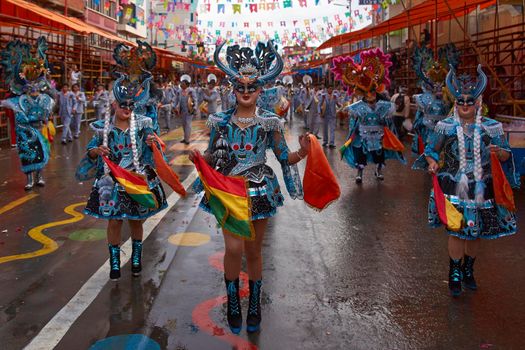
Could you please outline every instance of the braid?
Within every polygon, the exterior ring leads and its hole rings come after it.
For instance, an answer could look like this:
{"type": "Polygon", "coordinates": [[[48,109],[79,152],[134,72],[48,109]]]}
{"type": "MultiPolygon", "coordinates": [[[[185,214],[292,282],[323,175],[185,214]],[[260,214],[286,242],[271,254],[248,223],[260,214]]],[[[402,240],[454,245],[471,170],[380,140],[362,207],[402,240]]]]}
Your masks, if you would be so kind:
{"type": "Polygon", "coordinates": [[[458,124],[456,128],[456,132],[458,140],[458,144],[459,158],[460,163],[459,170],[457,175],[456,180],[458,180],[456,190],[456,195],[460,198],[464,199],[468,199],[468,193],[469,189],[468,184],[468,178],[466,174],[467,165],[465,144],[464,133],[459,116],[457,112],[457,105],[454,110],[454,116],[458,124]]]}
{"type": "MultiPolygon", "coordinates": [[[[481,161],[481,108],[477,108],[474,130],[474,148],[473,150],[474,166],[473,172],[475,181],[475,201],[480,204],[484,199],[484,183],[482,182],[483,172],[481,161]]],[[[461,198],[468,199],[469,186],[468,185],[468,178],[466,174],[467,168],[467,160],[463,127],[461,126],[461,122],[457,112],[457,107],[454,108],[454,116],[459,125],[456,128],[456,132],[458,140],[459,158],[460,163],[458,175],[459,179],[456,190],[456,194],[461,198]]]]}
{"type": "Polygon", "coordinates": [[[133,162],[134,167],[136,172],[140,172],[139,154],[138,153],[136,135],[136,125],[135,114],[136,113],[132,112],[130,118],[130,134],[132,150],[133,162]]]}
{"type": "MultiPolygon", "coordinates": [[[[104,122],[103,137],[103,146],[108,147],[108,143],[110,124],[110,118],[111,120],[110,114],[110,110],[109,108],[106,110],[104,122]]],[[[109,169],[105,161],[104,164],[104,173],[107,174],[109,173],[109,169]]]]}
{"type": "Polygon", "coordinates": [[[481,106],[477,111],[475,128],[474,135],[474,148],[473,152],[474,160],[474,166],[475,188],[475,199],[477,203],[482,203],[484,200],[484,183],[482,182],[483,172],[481,161],[481,106]]]}

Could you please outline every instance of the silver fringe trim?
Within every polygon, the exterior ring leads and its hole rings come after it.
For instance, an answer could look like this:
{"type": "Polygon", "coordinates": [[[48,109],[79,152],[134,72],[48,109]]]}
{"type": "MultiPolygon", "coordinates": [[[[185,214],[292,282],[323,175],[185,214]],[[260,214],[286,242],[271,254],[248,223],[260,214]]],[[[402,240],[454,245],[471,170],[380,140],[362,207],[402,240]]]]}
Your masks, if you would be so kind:
{"type": "Polygon", "coordinates": [[[448,121],[444,120],[438,122],[434,130],[437,133],[449,136],[455,133],[457,125],[457,123],[451,123],[448,121]]]}
{"type": "Polygon", "coordinates": [[[494,122],[494,123],[489,125],[483,124],[482,123],[482,127],[488,135],[492,138],[504,135],[502,124],[498,122],[494,122]]]}

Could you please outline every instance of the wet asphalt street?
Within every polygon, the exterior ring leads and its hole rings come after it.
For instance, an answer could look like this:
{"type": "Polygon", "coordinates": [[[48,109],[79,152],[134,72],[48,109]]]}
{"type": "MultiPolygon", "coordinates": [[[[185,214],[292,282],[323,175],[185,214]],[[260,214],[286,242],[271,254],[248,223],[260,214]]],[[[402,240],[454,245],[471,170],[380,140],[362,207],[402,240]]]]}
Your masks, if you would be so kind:
{"type": "MultiPolygon", "coordinates": [[[[447,289],[448,259],[444,231],[427,229],[426,209],[430,182],[427,176],[393,161],[386,167],[384,183],[375,181],[372,166],[366,169],[363,185],[353,184],[354,171],[341,161],[337,150],[325,150],[341,186],[342,198],[323,212],[314,212],[301,201],[286,198],[285,205],[270,223],[264,243],[263,324],[259,334],[234,336],[228,330],[224,314],[224,287],[222,267],[223,240],[214,219],[196,207],[201,197],[191,192],[186,199],[170,196],[171,209],[146,222],[142,277],[132,278],[129,263],[123,266],[123,275],[119,282],[108,281],[105,222],[79,214],[90,190],[91,181],[78,185],[73,174],[89,138],[86,130],[81,139],[64,147],[55,141],[52,159],[45,171],[47,187],[26,193],[15,150],[3,148],[0,152],[0,267],[0,349],[13,349],[152,349],[399,349],[524,349],[525,307],[525,237],[523,233],[491,242],[482,242],[476,266],[479,289],[452,300],[447,289]]],[[[195,177],[194,167],[187,161],[188,148],[178,142],[182,132],[178,129],[163,136],[170,148],[169,158],[187,186],[195,177]]],[[[195,121],[193,145],[202,149],[206,146],[206,130],[202,121],[195,121]]],[[[525,226],[525,190],[516,195],[520,228],[525,226]]],[[[297,146],[296,136],[302,131],[302,123],[295,120],[290,127],[289,141],[293,151],[297,146]]],[[[347,133],[338,125],[337,142],[341,146],[347,133]]],[[[273,167],[277,169],[273,155],[269,154],[273,167]]],[[[130,236],[124,232],[123,243],[130,236]]]]}

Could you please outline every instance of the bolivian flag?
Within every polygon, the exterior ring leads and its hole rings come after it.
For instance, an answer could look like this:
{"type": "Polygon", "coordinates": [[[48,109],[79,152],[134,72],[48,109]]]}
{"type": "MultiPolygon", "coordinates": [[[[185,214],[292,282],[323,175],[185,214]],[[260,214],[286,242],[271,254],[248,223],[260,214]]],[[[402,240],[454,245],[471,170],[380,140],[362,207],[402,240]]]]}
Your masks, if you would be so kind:
{"type": "Polygon", "coordinates": [[[194,162],[204,187],[206,198],[213,214],[216,218],[222,228],[238,236],[243,239],[252,240],[255,238],[255,231],[251,221],[251,202],[248,193],[248,184],[245,178],[238,176],[226,176],[220,173],[209,166],[201,155],[197,155],[194,162]]]}
{"type": "Polygon", "coordinates": [[[434,173],[432,180],[433,182],[434,196],[436,207],[439,217],[441,221],[449,230],[454,231],[458,231],[462,228],[463,216],[452,204],[445,196],[439,184],[437,176],[434,173]]]}
{"type": "Polygon", "coordinates": [[[158,204],[154,195],[149,189],[147,182],[144,178],[136,174],[126,170],[109,160],[106,156],[102,156],[102,157],[107,165],[116,181],[121,185],[122,185],[127,194],[135,201],[146,208],[158,208],[158,204]]]}

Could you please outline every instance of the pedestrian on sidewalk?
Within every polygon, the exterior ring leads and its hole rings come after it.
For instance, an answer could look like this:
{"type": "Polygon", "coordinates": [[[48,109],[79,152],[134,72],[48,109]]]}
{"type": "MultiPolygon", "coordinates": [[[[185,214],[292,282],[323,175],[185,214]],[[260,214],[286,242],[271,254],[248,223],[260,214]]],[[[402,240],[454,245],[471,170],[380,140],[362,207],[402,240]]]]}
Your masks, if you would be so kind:
{"type": "MultiPolygon", "coordinates": [[[[471,290],[477,290],[477,284],[473,273],[480,239],[490,240],[515,234],[517,231],[514,202],[499,203],[495,193],[500,189],[493,168],[500,164],[492,164],[491,157],[496,156],[496,162],[505,164],[505,177],[511,187],[519,189],[520,179],[515,170],[511,149],[503,131],[502,124],[492,119],[481,116],[482,106],[482,95],[487,85],[487,77],[479,64],[477,79],[463,75],[458,77],[452,67],[448,73],[446,80],[447,87],[455,100],[453,115],[439,122],[430,134],[424,153],[415,161],[414,169],[426,169],[430,173],[437,176],[437,180],[446,200],[452,203],[460,216],[460,225],[453,227],[440,216],[438,207],[440,203],[444,205],[433,190],[430,195],[428,214],[428,222],[431,227],[445,226],[448,234],[449,272],[448,286],[452,296],[457,298],[462,292],[462,285],[471,290]]],[[[446,208],[447,217],[451,210],[446,208]]]]}
{"type": "Polygon", "coordinates": [[[180,79],[180,87],[179,96],[176,108],[178,113],[182,119],[182,125],[184,133],[184,138],[180,142],[189,145],[191,140],[192,122],[196,112],[197,106],[197,96],[193,88],[190,88],[191,80],[191,76],[184,74],[180,79]]]}
{"type": "Polygon", "coordinates": [[[100,219],[108,220],[107,236],[110,260],[110,280],[117,280],[121,277],[120,262],[121,233],[124,220],[128,220],[132,239],[131,270],[133,276],[139,276],[142,269],[142,255],[143,221],[167,207],[166,195],[155,170],[151,146],[155,139],[151,119],[137,112],[146,110],[142,108],[149,100],[149,85],[152,78],[150,71],[153,67],[150,62],[155,62],[153,49],[146,43],[138,41],[138,48],[128,48],[122,43],[116,47],[114,56],[120,69],[125,72],[118,72],[120,77],[115,82],[113,90],[116,101],[115,112],[113,118],[107,112],[104,120],[94,121],[90,126],[95,131],[95,135],[87,147],[87,154],[78,167],[76,175],[79,181],[85,181],[94,177],[95,179],[84,213],[100,219]],[[101,156],[106,157],[116,166],[143,176],[147,183],[147,195],[155,203],[154,207],[136,199],[139,189],[133,188],[133,198],[114,173],[110,173],[101,156]],[[144,62],[140,67],[142,79],[130,81],[129,76],[134,67],[129,66],[129,62],[144,62]],[[130,59],[120,59],[118,52],[128,52],[130,59]]]}
{"type": "Polygon", "coordinates": [[[329,148],[335,148],[335,146],[336,111],[340,106],[338,99],[339,98],[337,94],[331,85],[326,88],[326,93],[322,96],[321,103],[321,109],[322,113],[321,117],[323,121],[323,147],[329,146],[329,148]]]}
{"type": "MultiPolygon", "coordinates": [[[[260,301],[262,282],[262,244],[269,218],[275,215],[277,208],[283,205],[284,198],[274,171],[267,165],[266,150],[271,148],[281,165],[288,190],[292,198],[301,198],[303,191],[296,163],[307,156],[310,147],[309,138],[305,135],[299,136],[300,149],[294,152],[290,151],[286,143],[282,121],[276,114],[257,107],[257,99],[264,85],[274,80],[282,71],[283,61],[271,42],[266,45],[259,43],[263,57],[254,58],[252,50],[241,48],[237,45],[228,47],[227,54],[228,66],[219,60],[219,54],[225,43],[218,46],[215,53],[215,64],[228,75],[234,87],[237,100],[236,109],[214,114],[209,117],[208,124],[211,128],[209,147],[204,154],[206,161],[224,175],[244,177],[248,182],[251,207],[251,221],[255,230],[254,240],[245,240],[240,236],[223,228],[225,247],[224,266],[227,295],[227,321],[232,332],[236,334],[240,332],[243,324],[239,291],[239,278],[243,253],[246,255],[249,279],[249,305],[246,323],[248,332],[255,332],[259,330],[261,321],[261,306],[260,301]],[[268,70],[273,60],[277,62],[268,70]],[[256,67],[253,62],[261,62],[256,67]]],[[[209,204],[205,197],[200,205],[204,210],[211,211],[209,204]]],[[[199,151],[194,149],[190,154],[190,160],[194,161],[199,151]]]]}
{"type": "Polygon", "coordinates": [[[356,63],[351,56],[347,56],[334,59],[334,66],[333,71],[336,79],[341,81],[348,87],[347,94],[353,94],[357,92],[364,97],[348,107],[350,119],[348,137],[342,153],[344,159],[349,165],[357,170],[355,182],[361,185],[363,178],[363,171],[368,163],[372,162],[376,164],[375,176],[377,180],[384,181],[384,176],[382,170],[387,159],[395,159],[404,163],[405,161],[401,152],[384,148],[383,143],[386,137],[399,145],[400,141],[396,139],[392,116],[394,105],[383,94],[389,86],[388,68],[391,64],[388,55],[386,55],[378,48],[360,52],[360,62],[373,62],[377,67],[381,67],[380,74],[370,71],[367,66],[362,66],[356,63]]]}
{"type": "Polygon", "coordinates": [[[73,136],[71,129],[71,124],[73,116],[73,109],[76,103],[76,97],[74,93],[69,90],[69,85],[65,83],[62,87],[61,91],[58,95],[59,111],[59,117],[61,118],[62,126],[62,144],[67,144],[67,142],[72,142],[73,136]]]}
{"type": "Polygon", "coordinates": [[[17,40],[9,42],[4,50],[2,50],[0,63],[3,67],[3,77],[5,82],[9,82],[9,86],[12,96],[0,102],[0,107],[7,108],[15,114],[13,119],[15,127],[17,150],[21,164],[21,170],[26,176],[25,190],[31,190],[35,184],[43,187],[45,183],[42,172],[48,162],[50,154],[48,139],[45,139],[41,131],[42,126],[48,122],[51,116],[55,101],[52,97],[55,92],[50,83],[48,73],[48,67],[46,58],[47,44],[44,36],[37,39],[37,47],[38,57],[32,57],[31,45],[17,40]]]}
{"type": "Polygon", "coordinates": [[[84,115],[86,104],[86,98],[85,93],[80,90],[79,84],[72,84],[72,91],[75,97],[74,105],[72,109],[72,116],[71,127],[74,139],[78,139],[81,131],[81,125],[82,119],[84,115]]]}

